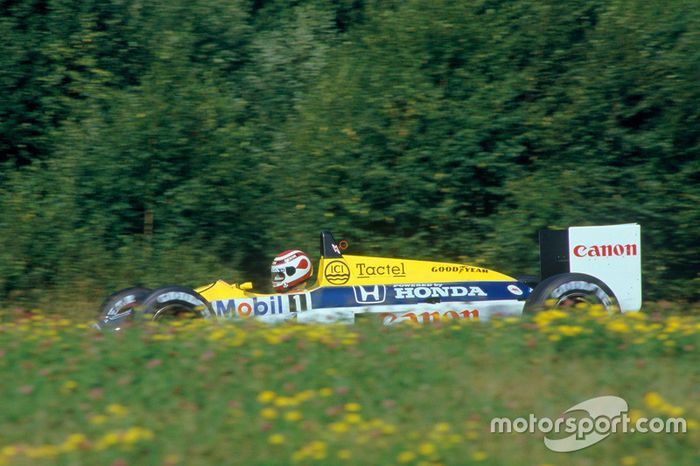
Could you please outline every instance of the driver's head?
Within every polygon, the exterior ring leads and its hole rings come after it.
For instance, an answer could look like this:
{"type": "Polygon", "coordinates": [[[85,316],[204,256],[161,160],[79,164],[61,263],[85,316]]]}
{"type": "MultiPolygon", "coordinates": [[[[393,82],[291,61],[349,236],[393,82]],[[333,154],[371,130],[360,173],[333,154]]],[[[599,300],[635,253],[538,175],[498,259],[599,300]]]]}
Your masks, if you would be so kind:
{"type": "Polygon", "coordinates": [[[275,257],[272,263],[271,267],[272,285],[275,291],[282,292],[287,291],[303,283],[309,279],[313,273],[313,269],[310,257],[300,250],[288,250],[275,257]]]}

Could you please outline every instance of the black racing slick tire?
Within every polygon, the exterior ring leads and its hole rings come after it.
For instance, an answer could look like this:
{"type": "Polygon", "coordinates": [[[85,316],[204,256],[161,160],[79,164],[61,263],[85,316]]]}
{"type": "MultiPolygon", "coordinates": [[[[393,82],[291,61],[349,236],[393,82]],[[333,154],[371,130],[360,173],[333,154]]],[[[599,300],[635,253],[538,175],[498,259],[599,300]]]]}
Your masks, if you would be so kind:
{"type": "Polygon", "coordinates": [[[618,300],[612,291],[604,282],[590,275],[579,273],[564,273],[547,278],[539,283],[528,297],[523,309],[523,314],[533,314],[545,309],[570,307],[580,303],[595,305],[601,305],[610,313],[616,313],[620,311],[618,300]]]}
{"type": "Polygon", "coordinates": [[[185,318],[207,318],[211,316],[211,306],[209,302],[198,293],[191,289],[179,286],[167,286],[153,291],[143,302],[139,307],[137,312],[138,318],[156,321],[185,318]]]}
{"type": "Polygon", "coordinates": [[[152,290],[144,287],[131,287],[119,291],[107,297],[100,307],[98,320],[96,327],[100,329],[113,329],[118,330],[123,323],[132,317],[134,309],[137,307],[151,294],[152,290]]]}

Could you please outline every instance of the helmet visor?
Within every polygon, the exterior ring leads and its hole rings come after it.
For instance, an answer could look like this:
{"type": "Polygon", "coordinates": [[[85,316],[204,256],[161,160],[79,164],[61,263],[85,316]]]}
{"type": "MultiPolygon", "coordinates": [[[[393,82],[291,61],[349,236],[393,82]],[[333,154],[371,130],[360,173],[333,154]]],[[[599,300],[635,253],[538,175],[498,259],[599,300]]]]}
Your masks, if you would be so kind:
{"type": "Polygon", "coordinates": [[[273,283],[279,283],[283,281],[288,277],[293,276],[296,272],[296,268],[292,266],[288,266],[284,267],[275,267],[271,269],[271,278],[273,283]]]}
{"type": "Polygon", "coordinates": [[[271,275],[271,278],[273,283],[277,283],[282,281],[286,278],[284,272],[278,271],[273,271],[271,275]]]}

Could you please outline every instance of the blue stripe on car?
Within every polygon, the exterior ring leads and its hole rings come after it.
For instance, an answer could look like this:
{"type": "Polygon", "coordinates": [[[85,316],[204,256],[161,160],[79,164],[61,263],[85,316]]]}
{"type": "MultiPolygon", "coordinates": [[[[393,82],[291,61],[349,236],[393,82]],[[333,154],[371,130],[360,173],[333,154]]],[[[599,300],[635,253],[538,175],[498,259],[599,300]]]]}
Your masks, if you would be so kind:
{"type": "Polygon", "coordinates": [[[327,287],[311,291],[312,309],[339,307],[354,307],[360,305],[392,305],[449,302],[506,300],[525,300],[530,293],[530,288],[519,282],[460,282],[392,285],[366,285],[327,287]]]}

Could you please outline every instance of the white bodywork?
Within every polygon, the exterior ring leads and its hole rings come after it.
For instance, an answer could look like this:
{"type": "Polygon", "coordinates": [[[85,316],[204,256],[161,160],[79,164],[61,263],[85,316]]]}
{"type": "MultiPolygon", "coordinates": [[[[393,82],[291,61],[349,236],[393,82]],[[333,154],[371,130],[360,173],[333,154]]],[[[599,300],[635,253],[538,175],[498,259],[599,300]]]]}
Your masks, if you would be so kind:
{"type": "Polygon", "coordinates": [[[596,277],[608,285],[617,298],[623,312],[640,310],[642,303],[641,259],[641,233],[639,224],[622,224],[620,225],[576,227],[569,227],[569,256],[571,272],[583,273],[596,277]]]}
{"type": "Polygon", "coordinates": [[[462,320],[476,320],[485,321],[494,316],[504,317],[521,315],[525,301],[503,300],[495,300],[493,301],[467,302],[458,302],[434,304],[410,305],[397,305],[362,307],[325,308],[310,310],[297,314],[297,321],[305,323],[322,323],[337,322],[354,323],[356,318],[373,317],[380,319],[384,325],[390,325],[408,321],[423,323],[447,319],[462,320]]]}

